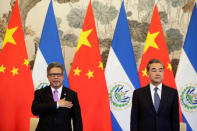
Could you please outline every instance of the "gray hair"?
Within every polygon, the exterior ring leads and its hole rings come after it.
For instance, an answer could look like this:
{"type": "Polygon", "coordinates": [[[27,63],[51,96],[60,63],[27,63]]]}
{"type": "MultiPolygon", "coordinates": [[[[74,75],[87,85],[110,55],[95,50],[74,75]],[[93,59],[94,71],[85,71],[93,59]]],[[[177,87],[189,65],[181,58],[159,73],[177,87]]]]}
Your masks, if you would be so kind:
{"type": "Polygon", "coordinates": [[[47,74],[49,74],[50,70],[55,67],[58,68],[59,68],[63,71],[61,72],[64,73],[64,67],[61,63],[57,62],[53,62],[49,64],[47,68],[47,74]]]}
{"type": "Polygon", "coordinates": [[[160,63],[163,67],[164,70],[164,64],[160,61],[157,59],[152,59],[148,62],[147,67],[147,72],[149,72],[150,66],[151,64],[156,63],[160,63]]]}

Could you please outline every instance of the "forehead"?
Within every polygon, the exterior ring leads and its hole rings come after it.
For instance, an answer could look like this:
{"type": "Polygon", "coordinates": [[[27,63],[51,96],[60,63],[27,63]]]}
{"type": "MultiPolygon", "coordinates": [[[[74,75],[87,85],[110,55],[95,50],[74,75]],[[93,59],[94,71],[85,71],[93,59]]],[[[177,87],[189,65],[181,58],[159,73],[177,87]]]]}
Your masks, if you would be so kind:
{"type": "Polygon", "coordinates": [[[163,65],[160,63],[153,63],[150,65],[150,69],[154,68],[158,69],[163,68],[163,65]]]}
{"type": "Polygon", "coordinates": [[[54,67],[50,69],[49,72],[52,73],[62,73],[62,72],[61,68],[57,67],[54,67]]]}

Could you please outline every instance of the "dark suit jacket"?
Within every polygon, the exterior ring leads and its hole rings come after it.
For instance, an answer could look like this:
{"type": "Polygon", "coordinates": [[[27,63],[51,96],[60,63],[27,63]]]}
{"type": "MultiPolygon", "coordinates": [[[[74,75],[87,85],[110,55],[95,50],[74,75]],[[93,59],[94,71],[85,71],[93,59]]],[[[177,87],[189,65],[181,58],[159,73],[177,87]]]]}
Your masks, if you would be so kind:
{"type": "Polygon", "coordinates": [[[133,96],[131,114],[131,131],[179,131],[179,112],[178,95],[177,90],[174,89],[166,86],[162,84],[162,90],[161,99],[158,111],[156,113],[153,103],[150,90],[150,86],[148,84],[146,87],[140,88],[134,91],[133,96]]]}
{"type": "Polygon", "coordinates": [[[62,93],[60,99],[64,98],[65,96],[66,100],[73,102],[73,107],[69,109],[70,108],[61,108],[60,106],[58,110],[57,107],[57,102],[54,102],[53,97],[52,91],[49,85],[46,87],[35,91],[35,95],[32,106],[32,113],[35,115],[39,115],[39,122],[36,131],[71,131],[71,118],[73,119],[73,123],[74,131],[81,131],[83,130],[82,123],[81,112],[77,96],[77,93],[67,88],[63,87],[62,89],[62,93]]]}

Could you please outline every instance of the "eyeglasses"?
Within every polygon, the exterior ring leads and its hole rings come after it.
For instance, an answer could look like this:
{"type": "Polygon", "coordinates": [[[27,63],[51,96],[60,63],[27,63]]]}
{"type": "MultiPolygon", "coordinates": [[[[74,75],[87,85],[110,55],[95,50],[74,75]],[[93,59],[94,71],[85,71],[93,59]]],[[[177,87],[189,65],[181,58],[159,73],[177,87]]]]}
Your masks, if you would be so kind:
{"type": "Polygon", "coordinates": [[[59,77],[63,76],[63,73],[49,73],[51,74],[47,74],[51,77],[55,77],[55,76],[59,77]]]}
{"type": "Polygon", "coordinates": [[[152,67],[151,72],[158,72],[156,71],[160,72],[163,72],[165,70],[163,68],[155,69],[157,68],[153,68],[152,67]]]}

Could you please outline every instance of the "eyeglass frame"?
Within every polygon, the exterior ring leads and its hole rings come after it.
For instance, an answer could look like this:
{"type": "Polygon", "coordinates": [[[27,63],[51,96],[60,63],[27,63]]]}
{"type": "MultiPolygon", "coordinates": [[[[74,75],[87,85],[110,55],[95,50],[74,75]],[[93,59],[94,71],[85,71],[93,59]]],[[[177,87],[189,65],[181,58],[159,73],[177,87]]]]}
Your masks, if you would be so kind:
{"type": "Polygon", "coordinates": [[[60,77],[64,75],[63,73],[49,73],[48,76],[53,77],[53,78],[57,76],[58,77],[60,77]]]}

